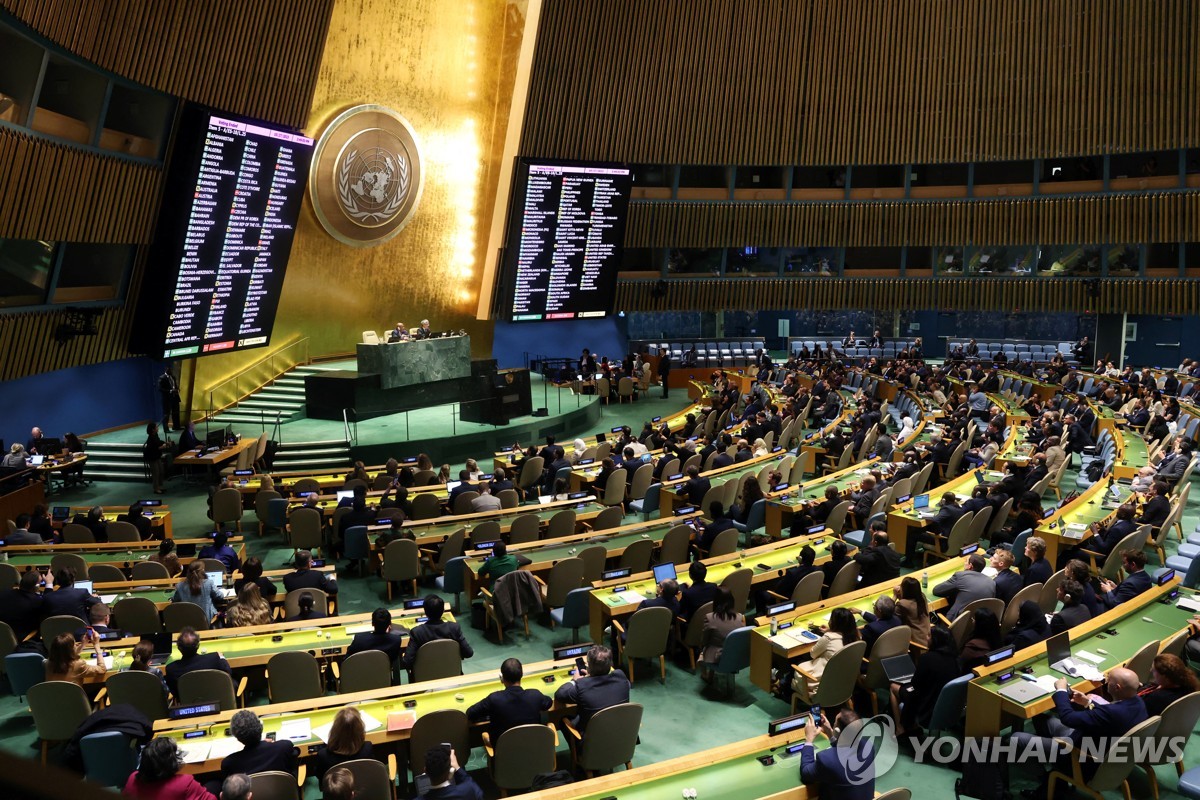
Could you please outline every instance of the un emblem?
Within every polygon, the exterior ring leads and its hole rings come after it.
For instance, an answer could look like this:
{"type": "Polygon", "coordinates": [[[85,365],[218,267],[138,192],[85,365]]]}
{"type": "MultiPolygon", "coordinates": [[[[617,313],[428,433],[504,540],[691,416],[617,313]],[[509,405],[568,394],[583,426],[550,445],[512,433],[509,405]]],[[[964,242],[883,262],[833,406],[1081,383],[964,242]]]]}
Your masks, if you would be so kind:
{"type": "Polygon", "coordinates": [[[343,243],[357,247],[372,246],[387,241],[399,233],[411,218],[419,202],[422,186],[422,173],[418,145],[410,125],[395,111],[376,105],[361,105],[346,110],[331,122],[319,139],[312,163],[310,194],[316,216],[329,234],[343,243]]]}

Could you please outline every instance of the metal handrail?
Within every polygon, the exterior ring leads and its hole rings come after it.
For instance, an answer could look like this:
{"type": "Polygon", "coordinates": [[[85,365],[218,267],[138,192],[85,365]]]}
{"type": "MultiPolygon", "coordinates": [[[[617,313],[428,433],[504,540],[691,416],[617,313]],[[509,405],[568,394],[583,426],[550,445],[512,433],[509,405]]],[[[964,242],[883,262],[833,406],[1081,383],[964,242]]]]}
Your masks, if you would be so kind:
{"type": "Polygon", "coordinates": [[[208,396],[208,418],[234,405],[250,396],[267,382],[272,381],[296,366],[310,362],[308,348],[309,336],[288,344],[259,359],[229,378],[211,386],[205,392],[208,396]],[[241,382],[248,373],[261,367],[264,363],[269,365],[268,377],[265,381],[257,379],[251,382],[254,386],[243,392],[241,382]],[[216,407],[215,396],[229,384],[233,385],[234,400],[216,407]],[[284,359],[282,368],[275,360],[299,347],[303,348],[301,357],[284,359]]]}

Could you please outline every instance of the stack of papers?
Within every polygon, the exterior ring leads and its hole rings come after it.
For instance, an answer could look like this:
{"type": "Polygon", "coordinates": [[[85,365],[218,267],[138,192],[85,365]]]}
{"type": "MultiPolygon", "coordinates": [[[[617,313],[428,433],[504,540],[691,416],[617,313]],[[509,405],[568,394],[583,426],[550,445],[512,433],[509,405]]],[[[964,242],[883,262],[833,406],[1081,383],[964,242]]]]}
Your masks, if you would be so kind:
{"type": "Polygon", "coordinates": [[[372,632],[373,628],[371,624],[361,624],[363,625],[348,626],[344,629],[347,636],[352,636],[358,633],[363,633],[372,632]]]}
{"type": "Polygon", "coordinates": [[[240,742],[231,737],[215,739],[211,744],[208,756],[209,759],[224,759],[225,757],[241,750],[243,746],[240,742]]]}
{"type": "Polygon", "coordinates": [[[615,597],[619,598],[624,604],[638,604],[647,599],[641,594],[634,590],[627,590],[627,591],[616,593],[615,597]]]}
{"type": "Polygon", "coordinates": [[[208,759],[211,747],[211,742],[204,740],[178,740],[177,744],[181,753],[184,763],[201,763],[208,759]]]}
{"type": "Polygon", "coordinates": [[[294,741],[306,741],[312,738],[311,722],[309,718],[287,720],[281,725],[278,736],[279,738],[294,741]]]}
{"type": "Polygon", "coordinates": [[[1180,597],[1178,601],[1178,607],[1195,612],[1200,612],[1200,600],[1190,597],[1180,597]]]}
{"type": "Polygon", "coordinates": [[[107,605],[111,605],[114,603],[118,596],[117,594],[111,594],[107,595],[100,595],[101,601],[107,605]]]}

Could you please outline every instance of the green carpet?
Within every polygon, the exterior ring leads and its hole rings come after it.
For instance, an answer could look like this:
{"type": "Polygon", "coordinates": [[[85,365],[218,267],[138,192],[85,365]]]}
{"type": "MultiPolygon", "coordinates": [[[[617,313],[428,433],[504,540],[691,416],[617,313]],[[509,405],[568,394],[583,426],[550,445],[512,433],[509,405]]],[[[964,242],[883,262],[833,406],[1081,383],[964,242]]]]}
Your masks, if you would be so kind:
{"type": "MultiPolygon", "coordinates": [[[[642,664],[632,698],[646,707],[641,739],[634,761],[636,767],[765,733],[768,720],[788,714],[788,705],[751,685],[745,672],[738,677],[736,691],[731,700],[713,700],[704,693],[702,680],[678,664],[670,664],[665,685],[656,680],[654,666],[642,664]]],[[[567,642],[570,633],[533,622],[531,641],[513,634],[504,648],[485,639],[482,633],[464,626],[477,654],[463,666],[467,672],[496,671],[502,660],[513,655],[527,662],[543,661],[551,657],[551,646],[567,642]]],[[[878,791],[905,785],[925,797],[952,797],[956,772],[942,767],[914,764],[910,756],[903,753],[895,767],[877,781],[878,791]]],[[[29,758],[36,758],[35,736],[27,708],[10,695],[0,697],[0,747],[29,758]]],[[[170,482],[165,499],[172,509],[176,537],[209,529],[204,490],[170,482]]],[[[51,498],[56,503],[121,505],[146,495],[146,487],[125,483],[100,483],[86,489],[77,489],[51,498]]],[[[687,400],[683,390],[678,390],[670,401],[648,398],[631,405],[605,407],[603,424],[609,428],[623,423],[638,427],[646,419],[678,409],[687,400]]],[[[339,605],[343,614],[367,612],[385,603],[384,582],[375,577],[340,579],[339,605]]],[[[263,559],[269,569],[281,566],[290,553],[277,534],[260,539],[252,533],[248,538],[248,552],[263,559]]],[[[1175,769],[1170,767],[1157,770],[1163,798],[1177,798],[1175,769]]],[[[476,748],[469,766],[490,796],[496,796],[487,780],[482,749],[476,748]]],[[[1200,492],[1188,507],[1183,528],[1189,535],[1200,520],[1200,492]]],[[[1014,791],[1034,784],[1034,768],[1015,768],[1012,777],[1014,791]]],[[[1133,777],[1134,797],[1149,797],[1149,785],[1140,771],[1133,777]]],[[[1194,741],[1188,746],[1186,764],[1200,763],[1200,747],[1194,741]]],[[[308,780],[305,798],[320,797],[314,780],[308,780]]],[[[249,512],[244,519],[247,531],[255,531],[254,515],[249,512]]],[[[560,765],[568,764],[564,742],[560,747],[560,765]]],[[[266,703],[265,691],[254,696],[250,703],[266,703]]],[[[1172,553],[1179,543],[1173,538],[1168,548],[1172,553]]]]}

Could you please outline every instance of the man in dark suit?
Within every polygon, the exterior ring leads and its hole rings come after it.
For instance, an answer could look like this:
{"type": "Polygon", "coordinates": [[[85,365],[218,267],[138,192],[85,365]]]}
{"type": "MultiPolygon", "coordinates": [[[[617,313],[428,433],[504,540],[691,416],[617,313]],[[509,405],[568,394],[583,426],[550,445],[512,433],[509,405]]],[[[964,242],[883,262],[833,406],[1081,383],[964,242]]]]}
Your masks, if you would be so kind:
{"type": "Polygon", "coordinates": [[[1093,535],[1081,545],[1067,549],[1060,553],[1056,567],[1062,570],[1070,560],[1081,557],[1081,549],[1107,556],[1124,537],[1135,532],[1139,526],[1134,522],[1135,510],[1132,504],[1126,503],[1117,509],[1116,518],[1106,529],[1098,523],[1092,523],[1091,530],[1093,535]]]}
{"type": "Polygon", "coordinates": [[[338,590],[336,581],[330,578],[323,572],[315,571],[310,568],[312,559],[311,552],[307,550],[299,550],[295,558],[296,570],[282,578],[286,593],[299,589],[318,589],[331,596],[336,595],[338,590]]]}
{"type": "Polygon", "coordinates": [[[699,467],[694,464],[688,467],[686,471],[687,479],[677,490],[677,495],[686,496],[689,504],[699,507],[711,486],[709,479],[699,475],[699,467]]]}
{"type": "Polygon", "coordinates": [[[690,583],[684,585],[681,593],[682,597],[679,606],[679,615],[689,621],[699,608],[714,599],[718,585],[706,581],[707,567],[702,561],[693,561],[689,566],[688,572],[690,583]]]}
{"type": "Polygon", "coordinates": [[[707,554],[711,549],[718,535],[727,530],[735,528],[733,520],[726,516],[722,503],[714,500],[710,505],[708,510],[710,515],[711,521],[704,526],[703,532],[696,543],[698,548],[707,554]]]}
{"type": "Polygon", "coordinates": [[[662,395],[663,399],[668,399],[669,395],[669,388],[668,381],[669,375],[672,365],[669,352],[664,350],[659,360],[658,366],[657,370],[662,383],[662,395]]]}
{"type": "Polygon", "coordinates": [[[952,605],[946,614],[947,619],[953,621],[966,605],[976,600],[996,597],[996,585],[993,580],[982,573],[987,563],[983,555],[974,552],[966,560],[965,569],[954,574],[950,579],[935,586],[932,591],[935,596],[952,598],[952,605]]]}
{"type": "Polygon", "coordinates": [[[586,670],[573,676],[572,680],[559,688],[555,695],[555,701],[561,705],[576,705],[578,713],[574,723],[578,729],[585,729],[588,722],[594,714],[608,707],[630,702],[630,683],[623,671],[612,667],[612,652],[608,647],[594,646],[588,651],[586,670]]]}
{"type": "Polygon", "coordinates": [[[263,727],[257,715],[252,710],[244,709],[235,713],[230,721],[230,730],[234,737],[243,745],[243,749],[227,756],[221,763],[221,779],[233,774],[251,775],[263,772],[278,771],[296,775],[298,760],[295,747],[290,740],[271,741],[262,739],[263,727]]]}
{"type": "Polygon", "coordinates": [[[636,610],[647,608],[664,607],[671,612],[672,620],[680,614],[680,606],[678,598],[679,592],[678,583],[672,579],[665,579],[656,586],[656,597],[644,599],[638,606],[636,610]]]}
{"type": "Polygon", "coordinates": [[[452,510],[457,497],[466,492],[471,491],[477,492],[478,488],[475,484],[471,483],[471,471],[464,469],[459,472],[458,477],[459,481],[458,485],[451,489],[449,493],[447,504],[452,510]]]}
{"type": "Polygon", "coordinates": [[[906,547],[905,557],[909,564],[915,563],[917,547],[920,543],[930,544],[936,540],[934,534],[948,537],[954,525],[965,513],[956,496],[951,492],[947,492],[942,495],[937,514],[926,521],[926,528],[922,530],[910,530],[906,547]]]}
{"type": "Polygon", "coordinates": [[[236,550],[228,544],[228,534],[223,531],[216,531],[211,544],[205,545],[199,552],[196,558],[218,560],[224,565],[226,574],[231,574],[240,568],[241,562],[236,550]]]}
{"type": "Polygon", "coordinates": [[[554,492],[556,478],[560,470],[570,468],[572,464],[565,457],[563,448],[559,447],[554,447],[553,456],[550,460],[546,461],[547,466],[544,477],[545,494],[550,494],[554,492]]]}
{"type": "Polygon", "coordinates": [[[419,328],[412,332],[412,338],[415,340],[422,340],[430,338],[433,333],[431,329],[429,320],[425,319],[426,320],[421,320],[419,328]]]}
{"type": "Polygon", "coordinates": [[[372,631],[356,633],[346,653],[347,657],[360,652],[372,650],[377,650],[387,654],[390,662],[395,665],[401,654],[403,647],[402,633],[392,631],[392,616],[386,608],[377,608],[372,614],[372,631]]]}
{"type": "Polygon", "coordinates": [[[1146,494],[1147,498],[1142,508],[1142,516],[1136,520],[1138,524],[1148,524],[1154,527],[1160,527],[1167,518],[1170,512],[1169,489],[1168,485],[1163,481],[1155,480],[1146,494]]]}
{"type": "Polygon", "coordinates": [[[1004,602],[1006,606],[1023,587],[1023,579],[1019,574],[1011,569],[1014,562],[1013,554],[1008,550],[997,547],[990,560],[990,564],[997,572],[993,579],[996,586],[996,596],[1004,602]]]}
{"type": "Polygon", "coordinates": [[[140,503],[135,503],[130,505],[126,514],[118,516],[118,520],[127,522],[133,525],[138,531],[139,537],[143,540],[148,540],[154,538],[151,521],[145,514],[143,508],[140,503]]]}
{"type": "Polygon", "coordinates": [[[1174,450],[1166,455],[1159,461],[1155,473],[1155,479],[1165,482],[1170,487],[1174,487],[1182,477],[1191,459],[1191,446],[1187,439],[1178,438],[1174,450]]]}
{"type": "Polygon", "coordinates": [[[230,664],[217,653],[198,654],[200,639],[195,629],[190,627],[184,627],[177,637],[176,645],[180,653],[180,658],[167,664],[165,668],[166,682],[173,696],[179,697],[179,680],[185,674],[192,671],[206,669],[219,669],[231,675],[230,664]]]}
{"type": "Polygon", "coordinates": [[[508,658],[500,666],[500,676],[504,689],[492,693],[479,702],[469,707],[467,711],[468,720],[472,722],[487,720],[491,744],[495,747],[501,735],[511,728],[527,724],[541,724],[544,712],[552,706],[552,699],[536,689],[524,689],[520,686],[523,675],[523,665],[517,658],[508,658]]]}
{"type": "Polygon", "coordinates": [[[43,596],[40,591],[41,573],[35,568],[22,574],[18,587],[0,591],[0,619],[11,627],[18,643],[23,640],[30,634],[37,631],[44,616],[42,612],[43,596]]]}
{"type": "Polygon", "coordinates": [[[88,627],[81,627],[74,632],[75,640],[83,642],[90,629],[103,638],[106,634],[109,638],[124,638],[127,634],[123,631],[110,627],[111,617],[111,612],[107,604],[101,602],[92,606],[89,611],[88,627]]]}
{"type": "MultiPolygon", "coordinates": [[[[805,730],[805,743],[800,750],[801,759],[800,780],[807,786],[816,787],[821,797],[843,800],[871,800],[874,796],[874,780],[873,767],[869,762],[866,766],[867,777],[857,775],[852,779],[847,773],[845,762],[840,758],[836,744],[839,734],[860,719],[854,711],[845,708],[837,716],[834,726],[830,726],[828,718],[823,717],[819,730],[825,733],[832,744],[817,753],[813,744],[819,732],[810,715],[805,730]]],[[[872,761],[875,753],[871,753],[872,761]]]]}
{"type": "Polygon", "coordinates": [[[812,546],[805,545],[800,551],[797,557],[797,565],[789,568],[784,573],[769,590],[784,599],[781,600],[768,594],[766,589],[755,590],[755,600],[759,613],[763,614],[769,605],[785,602],[790,599],[800,581],[809,574],[822,571],[814,565],[816,553],[812,546]]]}
{"type": "Polygon", "coordinates": [[[1074,415],[1067,414],[1063,419],[1064,427],[1069,431],[1069,440],[1065,449],[1070,453],[1082,453],[1084,448],[1093,446],[1094,442],[1089,429],[1079,422],[1074,415]]]}
{"type": "Polygon", "coordinates": [[[107,524],[104,519],[102,506],[95,506],[89,509],[86,515],[78,514],[73,518],[72,523],[85,526],[91,531],[96,542],[103,543],[108,541],[107,530],[107,524]]]}
{"type": "Polygon", "coordinates": [[[860,586],[869,586],[899,577],[902,557],[890,544],[885,521],[878,520],[871,525],[870,544],[854,555],[853,560],[860,564],[860,586]]]}
{"type": "Polygon", "coordinates": [[[896,614],[896,606],[894,598],[887,594],[882,594],[875,601],[873,605],[873,612],[864,611],[859,612],[866,623],[861,632],[862,637],[867,646],[864,656],[869,656],[875,642],[886,631],[905,624],[896,614]]]}
{"type": "Polygon", "coordinates": [[[402,668],[411,672],[415,663],[419,647],[428,642],[441,639],[455,640],[459,645],[460,654],[463,659],[471,658],[474,654],[472,646],[466,641],[459,625],[454,622],[444,622],[442,618],[445,608],[445,604],[441,597],[431,594],[424,599],[424,613],[428,620],[411,631],[408,645],[402,658],[402,668]]]}
{"type": "MultiPolygon", "coordinates": [[[[1053,740],[1058,738],[1069,739],[1077,750],[1085,738],[1101,743],[1112,742],[1149,717],[1142,698],[1138,696],[1140,681],[1133,671],[1119,667],[1109,671],[1106,677],[1106,686],[1110,702],[1097,704],[1083,692],[1071,689],[1067,679],[1061,676],[1055,683],[1056,690],[1052,696],[1055,708],[1053,717],[1034,717],[1035,733],[1018,732],[1011,735],[1017,745],[1017,752],[1027,752],[1037,739],[1043,753],[1057,752],[1053,740]]],[[[1090,760],[1083,762],[1083,777],[1090,778],[1104,759],[1090,760]]],[[[1043,776],[1041,786],[1036,790],[1026,790],[1029,797],[1046,797],[1048,776],[1043,776]]],[[[1065,765],[1068,774],[1071,766],[1065,765]]],[[[1064,764],[1060,763],[1057,768],[1062,769],[1064,764]]]]}
{"type": "Polygon", "coordinates": [[[30,532],[28,528],[31,523],[31,515],[26,513],[22,513],[17,515],[15,520],[16,530],[5,538],[5,543],[9,545],[39,545],[43,543],[42,539],[38,534],[30,532]]]}
{"type": "MultiPolygon", "coordinates": [[[[482,789],[476,784],[467,771],[459,765],[454,748],[440,743],[429,748],[423,757],[424,769],[432,787],[424,793],[418,796],[417,800],[483,800],[484,796],[482,789]]],[[[337,797],[347,797],[352,794],[348,792],[337,797]]],[[[327,788],[325,796],[331,796],[327,788]]]]}
{"type": "Polygon", "coordinates": [[[52,591],[48,591],[43,594],[42,611],[44,617],[64,615],[77,617],[87,621],[89,609],[101,601],[98,597],[83,589],[74,588],[75,574],[71,568],[61,568],[54,576],[52,591]]]}
{"type": "Polygon", "coordinates": [[[1152,580],[1145,571],[1146,557],[1141,550],[1128,549],[1121,553],[1123,568],[1127,576],[1119,585],[1109,580],[1102,578],[1100,582],[1102,592],[1098,595],[1098,599],[1105,609],[1111,609],[1121,603],[1131,599],[1151,588],[1152,580]]]}

